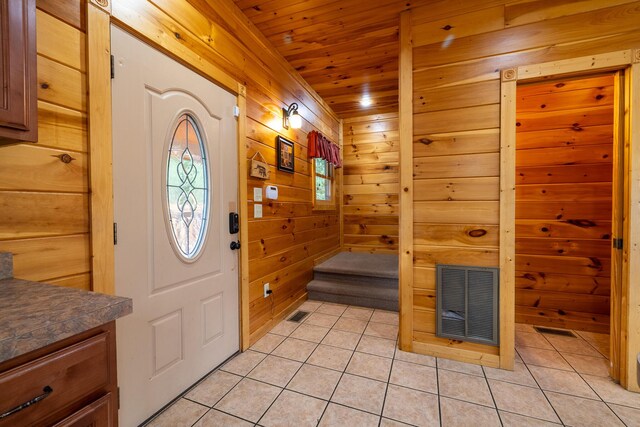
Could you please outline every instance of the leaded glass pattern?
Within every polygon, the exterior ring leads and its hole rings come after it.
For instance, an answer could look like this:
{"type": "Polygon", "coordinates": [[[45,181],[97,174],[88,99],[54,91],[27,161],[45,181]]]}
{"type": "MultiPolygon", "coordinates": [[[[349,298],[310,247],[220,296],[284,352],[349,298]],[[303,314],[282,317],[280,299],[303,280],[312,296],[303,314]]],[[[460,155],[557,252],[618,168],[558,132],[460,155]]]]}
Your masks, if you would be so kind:
{"type": "Polygon", "coordinates": [[[179,118],[170,143],[167,162],[166,183],[167,213],[173,239],[176,247],[184,258],[192,259],[197,256],[202,246],[206,232],[209,207],[208,167],[204,140],[196,122],[190,114],[186,113],[179,118]]]}

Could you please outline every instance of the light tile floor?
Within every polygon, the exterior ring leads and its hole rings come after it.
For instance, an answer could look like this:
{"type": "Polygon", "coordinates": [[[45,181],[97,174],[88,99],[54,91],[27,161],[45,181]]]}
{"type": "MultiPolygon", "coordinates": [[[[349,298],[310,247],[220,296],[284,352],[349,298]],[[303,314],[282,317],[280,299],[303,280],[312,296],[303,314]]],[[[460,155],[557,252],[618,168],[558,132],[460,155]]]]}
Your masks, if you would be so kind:
{"type": "Polygon", "coordinates": [[[150,426],[257,426],[271,427],[338,426],[342,427],[391,426],[555,426],[640,426],[640,395],[625,391],[608,378],[608,335],[576,332],[577,338],[537,333],[530,325],[516,325],[517,364],[512,372],[404,352],[397,350],[398,313],[308,301],[300,309],[313,312],[301,323],[283,321],[245,353],[239,354],[194,387],[151,422],[150,426]]]}

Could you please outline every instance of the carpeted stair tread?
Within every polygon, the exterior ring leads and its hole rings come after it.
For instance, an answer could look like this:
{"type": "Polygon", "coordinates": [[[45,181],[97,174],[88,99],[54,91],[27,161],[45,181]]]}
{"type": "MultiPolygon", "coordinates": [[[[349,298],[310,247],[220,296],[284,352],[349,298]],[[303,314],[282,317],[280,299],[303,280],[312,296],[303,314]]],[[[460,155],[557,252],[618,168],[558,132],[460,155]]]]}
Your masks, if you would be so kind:
{"type": "Polygon", "coordinates": [[[398,256],[391,254],[377,254],[346,252],[342,252],[313,268],[315,272],[342,274],[346,275],[376,277],[383,278],[398,279],[398,256]]]}

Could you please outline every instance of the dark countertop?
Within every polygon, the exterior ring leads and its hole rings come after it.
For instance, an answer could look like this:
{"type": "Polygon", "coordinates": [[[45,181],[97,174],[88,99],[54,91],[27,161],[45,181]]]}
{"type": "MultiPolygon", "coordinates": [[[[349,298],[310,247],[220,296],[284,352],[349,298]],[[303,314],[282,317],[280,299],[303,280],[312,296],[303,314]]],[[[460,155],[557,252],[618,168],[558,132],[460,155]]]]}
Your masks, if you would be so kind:
{"type": "Polygon", "coordinates": [[[36,282],[10,278],[0,280],[0,363],[13,358],[107,323],[132,312],[132,300],[128,298],[113,296],[36,282]]]}

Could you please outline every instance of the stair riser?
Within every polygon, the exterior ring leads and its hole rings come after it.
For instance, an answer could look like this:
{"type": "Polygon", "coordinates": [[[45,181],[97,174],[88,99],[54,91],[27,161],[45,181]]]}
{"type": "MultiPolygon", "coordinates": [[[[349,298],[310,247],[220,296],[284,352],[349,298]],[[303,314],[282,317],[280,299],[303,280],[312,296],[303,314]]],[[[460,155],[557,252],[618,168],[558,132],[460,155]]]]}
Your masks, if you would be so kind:
{"type": "Polygon", "coordinates": [[[314,274],[314,280],[330,281],[344,283],[387,288],[393,288],[397,289],[399,287],[397,279],[392,279],[373,277],[340,274],[319,272],[315,271],[314,274]]]}

